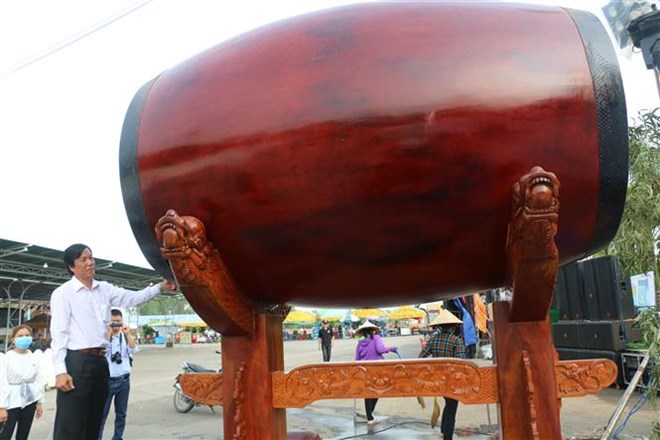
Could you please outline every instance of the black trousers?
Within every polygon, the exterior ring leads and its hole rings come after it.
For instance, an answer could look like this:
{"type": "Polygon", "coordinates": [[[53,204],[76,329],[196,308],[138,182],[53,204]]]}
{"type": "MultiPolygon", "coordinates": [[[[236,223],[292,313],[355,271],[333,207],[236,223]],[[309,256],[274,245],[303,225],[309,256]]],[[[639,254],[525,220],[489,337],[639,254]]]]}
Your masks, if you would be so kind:
{"type": "Polygon", "coordinates": [[[54,428],[54,440],[98,440],[104,409],[109,389],[109,370],[106,357],[68,350],[65,361],[68,374],[73,378],[74,389],[67,393],[58,390],[56,402],[57,406],[54,428]]]}
{"type": "Polygon", "coordinates": [[[7,420],[4,424],[0,424],[0,440],[10,440],[17,425],[16,440],[27,440],[34,419],[36,407],[36,402],[33,403],[23,408],[14,408],[7,410],[8,414],[7,420]]]}
{"type": "Polygon", "coordinates": [[[367,420],[370,421],[374,419],[373,414],[373,410],[374,412],[378,399],[376,398],[372,398],[374,399],[365,399],[365,409],[367,420]]]}
{"type": "Polygon", "coordinates": [[[323,356],[323,360],[324,362],[328,362],[330,361],[331,353],[331,346],[327,346],[323,344],[321,346],[323,356]]]}
{"type": "Polygon", "coordinates": [[[441,424],[441,431],[443,435],[443,440],[452,440],[454,431],[456,414],[459,401],[445,397],[445,405],[442,413],[441,424]]]}

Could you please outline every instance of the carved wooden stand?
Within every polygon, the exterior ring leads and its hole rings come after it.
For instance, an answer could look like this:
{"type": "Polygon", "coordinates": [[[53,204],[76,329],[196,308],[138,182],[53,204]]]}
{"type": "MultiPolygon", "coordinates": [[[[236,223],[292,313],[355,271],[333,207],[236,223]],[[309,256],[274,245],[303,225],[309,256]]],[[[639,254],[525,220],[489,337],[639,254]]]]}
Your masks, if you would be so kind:
{"type": "MultiPolygon", "coordinates": [[[[243,294],[212,244],[207,241],[204,225],[194,217],[181,217],[171,209],[156,225],[157,238],[181,289],[191,304],[207,323],[222,334],[223,374],[186,374],[179,377],[183,393],[201,403],[223,406],[225,439],[287,439],[285,407],[302,407],[319,399],[433,396],[451,397],[466,404],[499,403],[501,437],[505,439],[562,439],[559,419],[560,399],[594,393],[614,382],[617,372],[615,362],[603,359],[558,362],[552,342],[547,314],[552,297],[559,257],[554,238],[557,231],[559,182],[554,175],[536,166],[513,187],[512,215],[507,238],[507,265],[509,285],[513,290],[513,303],[501,302],[494,304],[495,350],[496,366],[480,367],[469,361],[454,359],[410,360],[312,364],[283,373],[282,321],[290,309],[284,304],[261,310],[243,294]]],[[[319,438],[314,433],[290,433],[288,438],[307,439],[319,438]]]]}

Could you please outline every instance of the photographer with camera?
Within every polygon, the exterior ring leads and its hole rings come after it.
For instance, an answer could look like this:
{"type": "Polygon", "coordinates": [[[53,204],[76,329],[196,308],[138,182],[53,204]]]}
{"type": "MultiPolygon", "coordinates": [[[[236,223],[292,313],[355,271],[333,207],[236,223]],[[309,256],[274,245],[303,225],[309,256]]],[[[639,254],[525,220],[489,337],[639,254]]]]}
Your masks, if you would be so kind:
{"type": "Polygon", "coordinates": [[[108,336],[109,342],[106,357],[108,361],[110,377],[109,384],[109,390],[104,409],[99,436],[99,440],[103,437],[105,422],[109,414],[111,404],[114,398],[115,414],[115,428],[112,440],[121,440],[125,427],[130,387],[130,376],[132,361],[131,354],[136,353],[138,348],[127,324],[123,324],[123,316],[121,311],[117,309],[111,309],[111,322],[108,328],[108,336]]]}

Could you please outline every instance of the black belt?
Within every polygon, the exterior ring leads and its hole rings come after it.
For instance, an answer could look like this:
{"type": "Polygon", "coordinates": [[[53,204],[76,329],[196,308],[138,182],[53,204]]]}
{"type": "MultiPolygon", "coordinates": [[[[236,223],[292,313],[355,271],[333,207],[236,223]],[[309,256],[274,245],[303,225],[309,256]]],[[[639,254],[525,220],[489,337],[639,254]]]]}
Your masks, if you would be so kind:
{"type": "Polygon", "coordinates": [[[126,373],[126,374],[119,376],[114,377],[110,377],[110,380],[113,381],[128,380],[130,377],[130,373],[126,373]]]}
{"type": "Polygon", "coordinates": [[[105,356],[106,352],[106,348],[104,347],[96,347],[92,348],[86,348],[75,350],[71,350],[73,351],[80,352],[93,355],[106,357],[105,356]]]}

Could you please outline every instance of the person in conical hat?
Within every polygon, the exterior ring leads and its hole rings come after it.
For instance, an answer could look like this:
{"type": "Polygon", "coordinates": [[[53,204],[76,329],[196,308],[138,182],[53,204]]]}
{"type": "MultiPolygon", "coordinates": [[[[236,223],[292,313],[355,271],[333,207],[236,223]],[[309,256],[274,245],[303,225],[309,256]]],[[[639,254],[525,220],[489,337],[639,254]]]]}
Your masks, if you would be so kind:
{"type": "MultiPolygon", "coordinates": [[[[367,320],[361,326],[356,329],[355,333],[360,339],[357,345],[355,358],[357,361],[370,360],[384,360],[383,354],[397,351],[397,347],[386,347],[382,339],[378,334],[381,328],[367,320]]],[[[373,413],[378,399],[365,399],[365,408],[368,424],[373,425],[379,423],[378,419],[374,418],[373,413]]]]}
{"type": "MultiPolygon", "coordinates": [[[[439,357],[466,358],[466,349],[461,337],[454,334],[455,326],[463,324],[461,320],[447,310],[442,309],[438,315],[429,325],[433,330],[432,336],[426,345],[419,354],[420,358],[431,356],[435,358],[439,357]]],[[[442,413],[441,426],[441,430],[444,440],[452,440],[454,431],[456,414],[458,405],[458,400],[445,397],[445,405],[442,413]]]]}
{"type": "Polygon", "coordinates": [[[359,337],[363,332],[364,331],[368,329],[373,330],[377,333],[380,333],[380,327],[379,327],[371,322],[367,319],[367,320],[355,330],[355,335],[359,337]]]}
{"type": "Polygon", "coordinates": [[[444,325],[449,325],[462,324],[462,321],[458,318],[452,313],[445,309],[441,309],[440,313],[438,315],[429,325],[429,327],[434,327],[444,325]]]}

